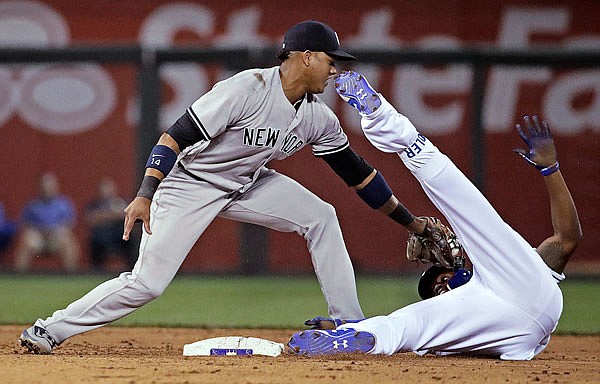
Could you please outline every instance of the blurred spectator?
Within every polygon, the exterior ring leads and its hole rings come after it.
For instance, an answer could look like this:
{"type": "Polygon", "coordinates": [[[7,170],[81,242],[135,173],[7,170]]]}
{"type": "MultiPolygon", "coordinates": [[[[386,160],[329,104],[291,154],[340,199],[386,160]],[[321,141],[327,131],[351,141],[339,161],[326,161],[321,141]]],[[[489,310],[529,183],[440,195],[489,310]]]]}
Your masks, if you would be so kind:
{"type": "Polygon", "coordinates": [[[86,221],[90,229],[89,249],[91,266],[94,271],[103,271],[107,258],[112,255],[122,257],[129,268],[133,268],[135,261],[135,257],[133,256],[131,242],[122,240],[123,232],[124,210],[127,205],[127,201],[118,195],[116,185],[112,179],[104,178],[99,182],[97,196],[86,206],[86,221]]]}
{"type": "Polygon", "coordinates": [[[75,220],[75,212],[73,204],[69,198],[59,193],[59,183],[55,174],[47,172],[40,177],[39,184],[39,196],[27,204],[22,212],[21,232],[15,255],[15,271],[24,272],[29,270],[33,258],[45,254],[58,255],[62,260],[64,269],[69,272],[76,271],[79,255],[79,245],[73,233],[73,227],[75,220]]]}
{"type": "Polygon", "coordinates": [[[8,219],[5,214],[4,208],[2,203],[0,201],[0,256],[2,256],[3,251],[10,245],[13,239],[16,232],[17,226],[16,228],[16,223],[8,219]]]}

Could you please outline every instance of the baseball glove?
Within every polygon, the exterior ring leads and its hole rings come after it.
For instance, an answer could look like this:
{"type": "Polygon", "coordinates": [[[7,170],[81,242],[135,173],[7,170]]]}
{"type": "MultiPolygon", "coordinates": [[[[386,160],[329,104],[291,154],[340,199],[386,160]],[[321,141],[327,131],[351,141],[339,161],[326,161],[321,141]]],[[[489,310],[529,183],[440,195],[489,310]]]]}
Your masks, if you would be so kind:
{"type": "Polygon", "coordinates": [[[408,260],[417,262],[430,263],[448,268],[454,268],[456,259],[462,255],[462,248],[456,236],[450,228],[441,223],[439,219],[432,217],[420,217],[426,219],[427,223],[424,232],[419,235],[411,232],[408,239],[406,254],[408,260]]]}

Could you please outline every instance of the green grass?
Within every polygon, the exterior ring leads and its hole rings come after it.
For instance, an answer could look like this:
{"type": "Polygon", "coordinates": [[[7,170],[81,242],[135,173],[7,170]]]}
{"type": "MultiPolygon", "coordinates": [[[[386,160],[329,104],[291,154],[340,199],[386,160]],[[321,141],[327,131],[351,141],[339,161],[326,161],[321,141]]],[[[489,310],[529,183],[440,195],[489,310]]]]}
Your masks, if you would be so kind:
{"type": "MultiPolygon", "coordinates": [[[[115,325],[134,326],[222,327],[229,328],[251,327],[268,328],[302,328],[303,320],[316,315],[326,315],[326,307],[315,277],[265,277],[258,278],[199,276],[177,277],[161,297],[115,323],[115,325]]],[[[112,276],[24,276],[0,275],[0,324],[29,324],[39,317],[46,317],[55,310],[63,308],[112,276]]],[[[561,284],[565,299],[564,311],[557,332],[563,333],[600,334],[600,308],[597,304],[597,299],[600,295],[600,282],[570,279],[561,284]]],[[[405,277],[359,277],[357,281],[360,301],[367,316],[386,314],[402,306],[418,300],[416,290],[417,276],[405,277]]]]}

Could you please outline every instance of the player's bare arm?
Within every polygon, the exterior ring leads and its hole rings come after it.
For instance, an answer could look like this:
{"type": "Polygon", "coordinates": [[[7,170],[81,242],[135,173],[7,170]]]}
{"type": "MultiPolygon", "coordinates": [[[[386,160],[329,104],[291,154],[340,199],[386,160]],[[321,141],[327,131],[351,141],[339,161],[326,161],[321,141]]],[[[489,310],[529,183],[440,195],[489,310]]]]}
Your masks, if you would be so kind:
{"type": "Polygon", "coordinates": [[[549,268],[558,273],[562,273],[571,255],[582,238],[582,232],[576,208],[572,197],[559,168],[554,142],[547,122],[538,120],[537,116],[530,118],[526,115],[523,127],[519,124],[515,127],[520,136],[527,145],[529,151],[519,148],[514,151],[522,156],[526,161],[537,168],[543,176],[550,202],[551,216],[554,231],[553,235],[543,241],[536,249],[549,268]]]}
{"type": "Polygon", "coordinates": [[[537,247],[537,251],[548,266],[556,272],[562,273],[570,257],[581,240],[583,235],[574,202],[568,188],[560,171],[557,172],[544,178],[550,201],[552,223],[554,230],[554,234],[545,240],[537,247]]]}
{"type": "MultiPolygon", "coordinates": [[[[134,224],[137,220],[141,220],[143,224],[144,229],[148,234],[152,234],[150,227],[150,205],[152,200],[152,196],[158,185],[166,175],[164,169],[150,167],[148,166],[145,171],[144,177],[141,187],[133,201],[125,208],[125,212],[123,240],[128,240],[129,236],[134,224]]],[[[173,139],[169,133],[163,133],[159,139],[150,158],[155,157],[154,162],[159,161],[156,157],[167,156],[161,154],[155,153],[157,148],[165,147],[161,150],[164,152],[170,150],[177,156],[180,151],[178,143],[173,139]]],[[[149,159],[149,162],[153,161],[149,159]]]]}

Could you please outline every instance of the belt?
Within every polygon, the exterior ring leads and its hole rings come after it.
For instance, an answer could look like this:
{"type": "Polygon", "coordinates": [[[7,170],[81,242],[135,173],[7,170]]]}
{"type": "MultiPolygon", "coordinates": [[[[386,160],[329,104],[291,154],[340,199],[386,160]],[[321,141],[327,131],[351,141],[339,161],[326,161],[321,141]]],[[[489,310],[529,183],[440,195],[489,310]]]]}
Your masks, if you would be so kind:
{"type": "Polygon", "coordinates": [[[185,174],[189,176],[198,181],[206,181],[191,172],[185,168],[181,162],[179,161],[177,164],[178,168],[185,174]]]}
{"type": "MultiPolygon", "coordinates": [[[[181,162],[178,162],[177,165],[180,170],[185,174],[198,181],[200,181],[205,182],[205,180],[199,177],[191,172],[185,168],[181,162]]],[[[225,198],[230,199],[235,199],[240,196],[241,192],[237,191],[226,191],[224,192],[228,192],[225,198]]]]}

